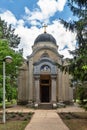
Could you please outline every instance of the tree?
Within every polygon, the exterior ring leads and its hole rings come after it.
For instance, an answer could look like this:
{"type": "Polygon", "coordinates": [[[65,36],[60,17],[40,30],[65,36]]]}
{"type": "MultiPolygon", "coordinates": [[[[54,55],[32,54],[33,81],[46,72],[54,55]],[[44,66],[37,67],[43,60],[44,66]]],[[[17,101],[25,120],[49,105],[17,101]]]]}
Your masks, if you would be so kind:
{"type": "Polygon", "coordinates": [[[77,88],[77,97],[81,102],[83,104],[87,103],[87,84],[81,84],[83,85],[79,85],[77,88]],[[84,99],[85,99],[85,100],[84,101],[84,99]]]}
{"type": "Polygon", "coordinates": [[[68,21],[61,20],[61,23],[63,23],[65,27],[73,32],[75,32],[77,34],[76,37],[77,42],[77,46],[74,51],[69,51],[73,56],[73,58],[71,59],[69,59],[69,65],[67,66],[63,66],[61,67],[63,71],[67,71],[67,69],[72,76],[73,77],[72,82],[72,83],[77,85],[74,85],[79,87],[76,87],[78,91],[76,91],[77,93],[78,98],[82,101],[83,104],[85,98],[87,101],[87,92],[86,94],[87,89],[87,0],[67,0],[67,3],[73,13],[73,15],[77,17],[78,19],[77,21],[73,21],[67,22],[68,21]],[[86,85],[84,85],[85,83],[86,85]]]}
{"type": "Polygon", "coordinates": [[[68,0],[68,2],[67,3],[73,13],[73,15],[77,17],[79,19],[76,21],[70,21],[69,23],[63,20],[60,21],[64,24],[65,27],[74,32],[76,32],[77,36],[76,34],[77,45],[76,49],[74,51],[70,51],[70,52],[73,56],[73,59],[70,60],[69,68],[69,72],[72,74],[75,81],[80,81],[82,82],[87,81],[87,0],[68,0]]]}
{"type": "Polygon", "coordinates": [[[22,53],[21,53],[19,49],[19,51],[15,51],[13,48],[17,47],[20,42],[20,38],[18,37],[19,36],[14,34],[14,29],[11,28],[11,25],[7,26],[7,23],[6,23],[0,19],[0,100],[1,102],[2,98],[2,87],[3,71],[2,72],[3,68],[3,61],[1,61],[2,60],[7,56],[10,55],[13,59],[12,63],[10,64],[6,63],[6,88],[7,92],[6,96],[8,100],[9,99],[13,98],[17,89],[17,74],[19,66],[21,66],[21,63],[22,65],[24,59],[23,58],[22,53]]]}
{"type": "MultiPolygon", "coordinates": [[[[7,56],[10,55],[13,59],[12,63],[10,64],[6,63],[6,85],[8,88],[9,84],[12,91],[16,86],[16,90],[17,88],[17,80],[16,82],[17,78],[17,73],[18,75],[17,71],[18,73],[18,67],[21,66],[22,62],[23,64],[23,58],[21,54],[19,53],[21,52],[16,52],[12,49],[10,48],[7,41],[5,40],[0,40],[0,89],[0,93],[2,93],[1,90],[2,92],[2,88],[3,84],[2,86],[3,81],[2,83],[3,75],[3,70],[2,72],[3,68],[3,63],[2,65],[3,61],[1,61],[2,60],[7,56]]],[[[10,94],[14,95],[14,93],[12,93],[10,94]]],[[[11,90],[7,91],[10,92],[10,91],[11,90]]],[[[8,94],[9,96],[9,93],[8,94]]]]}
{"type": "Polygon", "coordinates": [[[20,37],[17,37],[19,36],[15,34],[15,30],[14,27],[13,29],[11,25],[7,25],[7,24],[3,19],[2,21],[0,17],[0,39],[4,39],[8,40],[9,46],[14,48],[18,47],[18,46],[20,42],[20,37]]]}
{"type": "Polygon", "coordinates": [[[2,76],[0,74],[0,102],[1,102],[3,98],[2,99],[3,95],[2,84],[2,76]]]}

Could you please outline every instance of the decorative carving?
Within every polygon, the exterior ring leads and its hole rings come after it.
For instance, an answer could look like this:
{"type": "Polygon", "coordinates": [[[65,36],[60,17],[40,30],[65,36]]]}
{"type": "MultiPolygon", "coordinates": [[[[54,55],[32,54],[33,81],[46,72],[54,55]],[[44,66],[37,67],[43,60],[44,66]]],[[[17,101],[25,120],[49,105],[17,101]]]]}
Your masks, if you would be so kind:
{"type": "Polygon", "coordinates": [[[45,65],[41,66],[41,70],[40,68],[41,71],[50,72],[51,70],[49,66],[48,65],[45,65]]]}

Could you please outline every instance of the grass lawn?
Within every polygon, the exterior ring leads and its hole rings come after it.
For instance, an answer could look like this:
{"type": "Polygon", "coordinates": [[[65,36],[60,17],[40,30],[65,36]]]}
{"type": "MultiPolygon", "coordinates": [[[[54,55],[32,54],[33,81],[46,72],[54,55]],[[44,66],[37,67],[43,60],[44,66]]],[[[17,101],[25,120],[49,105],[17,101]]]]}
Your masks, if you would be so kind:
{"type": "MultiPolygon", "coordinates": [[[[5,102],[6,108],[11,107],[17,104],[17,102],[14,98],[13,100],[9,102],[7,101],[5,102]]],[[[2,109],[3,105],[4,104],[0,103],[0,109],[2,109]]]]}
{"type": "Polygon", "coordinates": [[[87,130],[87,112],[83,112],[73,113],[68,112],[70,113],[57,113],[59,114],[61,118],[68,127],[70,130],[87,130]]]}
{"type": "Polygon", "coordinates": [[[24,113],[18,112],[16,113],[12,112],[10,113],[6,113],[6,122],[4,125],[2,122],[2,113],[0,113],[0,130],[24,130],[24,129],[31,119],[34,113],[30,112],[28,113],[24,113]]]}

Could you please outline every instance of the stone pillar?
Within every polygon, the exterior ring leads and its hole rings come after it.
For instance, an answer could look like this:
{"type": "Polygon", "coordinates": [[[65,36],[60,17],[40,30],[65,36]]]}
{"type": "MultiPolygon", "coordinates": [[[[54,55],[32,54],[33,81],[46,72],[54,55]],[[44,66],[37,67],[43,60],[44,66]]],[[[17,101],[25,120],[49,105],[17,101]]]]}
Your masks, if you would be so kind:
{"type": "Polygon", "coordinates": [[[51,76],[51,102],[56,102],[56,76],[51,76]]]}
{"type": "Polygon", "coordinates": [[[28,68],[29,66],[28,75],[28,89],[27,90],[29,94],[28,96],[28,100],[29,102],[33,101],[33,62],[32,58],[30,59],[29,60],[28,66],[29,64],[28,68]]]}
{"type": "Polygon", "coordinates": [[[58,77],[58,100],[60,103],[63,99],[63,88],[61,87],[63,87],[62,83],[63,85],[62,73],[63,72],[59,70],[58,77]]]}
{"type": "Polygon", "coordinates": [[[34,94],[35,92],[34,96],[35,94],[35,102],[38,103],[40,102],[40,76],[35,76],[35,89],[34,94]]]}

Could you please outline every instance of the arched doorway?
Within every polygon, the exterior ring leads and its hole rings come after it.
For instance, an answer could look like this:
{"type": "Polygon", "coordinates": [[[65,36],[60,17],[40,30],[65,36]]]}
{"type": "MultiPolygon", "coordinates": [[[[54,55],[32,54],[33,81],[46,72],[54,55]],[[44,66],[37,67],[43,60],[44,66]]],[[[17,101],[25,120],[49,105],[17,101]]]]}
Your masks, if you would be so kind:
{"type": "Polygon", "coordinates": [[[51,98],[51,76],[46,74],[42,74],[41,76],[40,74],[40,101],[43,102],[50,102],[51,98]]]}

